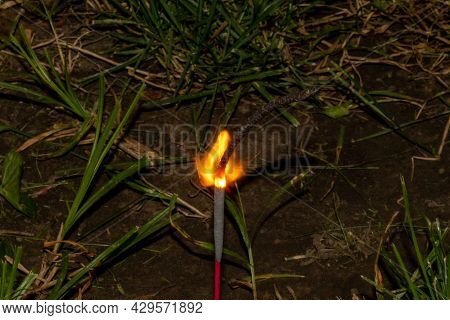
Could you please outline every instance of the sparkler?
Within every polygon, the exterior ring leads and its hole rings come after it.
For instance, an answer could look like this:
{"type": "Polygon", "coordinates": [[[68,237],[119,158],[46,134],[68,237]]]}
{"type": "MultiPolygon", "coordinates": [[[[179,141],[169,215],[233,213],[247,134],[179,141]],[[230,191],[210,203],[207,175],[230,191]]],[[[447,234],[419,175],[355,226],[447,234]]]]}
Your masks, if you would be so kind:
{"type": "Polygon", "coordinates": [[[214,295],[215,300],[220,300],[220,290],[221,262],[223,251],[224,225],[224,203],[226,190],[235,181],[241,177],[244,173],[243,168],[232,156],[236,147],[252,125],[256,123],[275,108],[280,107],[295,102],[305,100],[318,91],[318,89],[308,89],[295,94],[282,97],[274,100],[265,105],[260,111],[253,114],[248,120],[247,124],[243,125],[237,133],[232,138],[229,132],[225,130],[220,132],[211,150],[202,157],[196,159],[196,163],[201,183],[204,187],[214,186],[214,234],[215,256],[214,295]]]}
{"type": "Polygon", "coordinates": [[[214,296],[215,301],[220,299],[220,289],[221,263],[223,251],[224,225],[224,204],[226,188],[243,175],[243,168],[236,160],[228,156],[226,161],[222,162],[222,160],[228,152],[230,145],[231,137],[228,131],[222,130],[219,135],[211,150],[203,157],[197,159],[197,166],[201,184],[204,186],[214,186],[214,234],[215,256],[214,296]]]}

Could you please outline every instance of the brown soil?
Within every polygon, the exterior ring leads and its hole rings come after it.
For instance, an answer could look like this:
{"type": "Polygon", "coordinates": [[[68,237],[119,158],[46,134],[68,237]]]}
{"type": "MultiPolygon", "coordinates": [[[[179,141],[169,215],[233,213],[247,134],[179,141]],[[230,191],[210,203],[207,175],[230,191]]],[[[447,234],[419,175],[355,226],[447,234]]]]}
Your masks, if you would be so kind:
{"type": "MultiPolygon", "coordinates": [[[[340,165],[359,165],[355,170],[341,170],[347,181],[334,170],[315,168],[305,191],[296,190],[295,195],[267,219],[256,237],[254,251],[256,274],[302,274],[305,278],[269,279],[258,283],[258,296],[263,299],[275,299],[280,296],[287,299],[327,299],[360,297],[374,298],[372,289],[360,276],[373,277],[375,250],[385,225],[395,211],[401,210],[400,175],[406,176],[411,197],[415,210],[432,218],[438,217],[447,224],[450,202],[449,184],[450,161],[449,149],[445,147],[440,161],[415,161],[414,174],[412,178],[412,157],[422,154],[420,150],[395,133],[358,143],[352,141],[382,130],[383,126],[360,107],[346,117],[336,120],[317,113],[308,114],[314,129],[307,147],[308,151],[334,162],[337,139],[340,127],[346,127],[345,141],[340,161],[340,165]],[[297,255],[307,255],[304,259],[285,260],[297,255]],[[333,209],[337,203],[340,224],[333,209]],[[323,200],[333,182],[334,188],[323,200]]],[[[98,274],[92,287],[83,298],[90,299],[210,299],[212,294],[213,262],[207,254],[189,244],[170,228],[165,232],[98,274]]],[[[16,211],[1,198],[0,229],[27,232],[35,237],[7,237],[25,246],[23,265],[38,271],[43,254],[42,241],[55,239],[60,225],[67,213],[67,202],[73,198],[79,179],[68,179],[36,197],[39,209],[36,219],[29,219],[16,211]]],[[[410,75],[392,66],[366,65],[358,69],[367,90],[391,90],[422,99],[429,97],[442,89],[438,83],[410,79],[410,75]]],[[[57,111],[2,95],[0,99],[0,120],[18,129],[35,134],[51,129],[56,122],[67,123],[70,119],[57,111]]],[[[268,212],[269,200],[291,176],[266,175],[244,179],[239,186],[249,227],[254,225],[259,215],[268,212]]],[[[44,151],[47,147],[39,145],[24,152],[25,164],[23,184],[28,187],[41,184],[31,192],[39,189],[57,175],[59,170],[83,166],[84,162],[71,155],[44,161],[37,160],[33,155],[44,151]]],[[[145,201],[141,207],[130,213],[119,223],[97,231],[88,237],[87,243],[93,252],[102,249],[95,244],[110,244],[132,227],[139,225],[164,207],[155,201],[145,201]]],[[[178,194],[206,213],[211,211],[212,203],[209,197],[197,191],[190,181],[196,179],[195,174],[184,176],[166,173],[149,175],[147,179],[160,188],[178,194]]],[[[122,187],[118,190],[81,224],[73,238],[75,239],[140,196],[122,187]]],[[[442,117],[412,127],[403,132],[426,146],[438,148],[448,117],[442,117]]],[[[136,123],[185,124],[190,115],[189,105],[180,109],[140,113],[136,123]]],[[[212,241],[212,221],[193,218],[183,218],[179,224],[196,239],[212,241]]],[[[399,123],[412,120],[418,108],[402,103],[390,103],[382,107],[399,123]]],[[[244,248],[232,223],[229,219],[226,223],[226,247],[245,255],[244,248]]],[[[1,133],[0,138],[0,156],[19,146],[26,140],[12,133],[1,133]]],[[[247,99],[232,120],[236,123],[243,123],[250,113],[261,106],[260,102],[247,99]]],[[[224,266],[224,282],[248,276],[247,271],[228,261],[224,266]]],[[[223,299],[251,299],[251,292],[243,288],[234,289],[224,284],[223,299]]],[[[8,57],[0,56],[1,72],[17,70],[18,62],[8,57]]],[[[424,112],[432,114],[445,108],[437,101],[424,112]]],[[[287,126],[286,122],[276,114],[271,114],[271,121],[287,126]]],[[[299,107],[292,112],[306,122],[303,110],[299,107]]],[[[308,157],[311,165],[317,166],[324,165],[320,160],[308,157]]],[[[78,148],[77,152],[86,154],[88,149],[78,148]]]]}

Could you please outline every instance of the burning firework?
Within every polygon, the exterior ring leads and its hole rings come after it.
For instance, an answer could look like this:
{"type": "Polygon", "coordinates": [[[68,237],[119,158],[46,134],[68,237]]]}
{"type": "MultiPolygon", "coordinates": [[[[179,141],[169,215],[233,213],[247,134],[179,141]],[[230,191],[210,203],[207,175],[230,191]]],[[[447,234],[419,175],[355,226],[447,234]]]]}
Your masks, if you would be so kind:
{"type": "Polygon", "coordinates": [[[214,186],[214,233],[215,255],[214,300],[220,299],[220,278],[221,262],[223,250],[224,216],[224,209],[225,191],[227,187],[232,185],[233,182],[240,178],[244,174],[243,167],[232,157],[228,158],[225,164],[221,165],[223,157],[227,154],[230,146],[231,136],[228,131],[224,130],[220,132],[216,141],[210,151],[196,161],[198,171],[201,184],[206,187],[214,186]]]}

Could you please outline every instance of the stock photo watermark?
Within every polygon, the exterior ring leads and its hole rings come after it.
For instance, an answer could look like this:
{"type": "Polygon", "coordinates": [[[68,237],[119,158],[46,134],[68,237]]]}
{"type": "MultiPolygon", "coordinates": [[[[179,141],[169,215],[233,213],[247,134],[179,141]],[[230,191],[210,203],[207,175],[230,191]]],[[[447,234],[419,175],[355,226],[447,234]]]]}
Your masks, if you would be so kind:
{"type": "MultiPolygon", "coordinates": [[[[249,127],[244,138],[240,140],[233,153],[232,160],[237,163],[241,164],[247,177],[273,173],[291,176],[297,175],[311,166],[305,151],[308,145],[314,128],[309,124],[297,127],[287,126],[279,124],[269,124],[264,126],[256,125],[249,127]]],[[[151,150],[153,154],[157,156],[151,169],[139,173],[145,175],[159,174],[185,176],[195,175],[196,170],[195,162],[208,152],[222,128],[210,125],[200,126],[195,128],[190,125],[150,124],[141,124],[135,132],[142,148],[140,154],[146,154],[146,151],[151,150]]],[[[232,137],[242,127],[230,125],[226,129],[232,137]]]]}

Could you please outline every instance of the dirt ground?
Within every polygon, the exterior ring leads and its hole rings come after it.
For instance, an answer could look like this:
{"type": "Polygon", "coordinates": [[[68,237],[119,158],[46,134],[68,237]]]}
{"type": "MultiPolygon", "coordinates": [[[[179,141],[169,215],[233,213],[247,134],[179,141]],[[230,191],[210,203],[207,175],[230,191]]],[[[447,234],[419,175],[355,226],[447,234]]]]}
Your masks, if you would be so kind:
{"type": "MultiPolygon", "coordinates": [[[[332,119],[313,110],[306,112],[298,105],[291,112],[312,130],[305,149],[309,152],[334,163],[338,132],[345,127],[345,138],[339,165],[355,167],[341,170],[342,175],[325,167],[323,162],[309,155],[305,155],[313,169],[305,188],[283,195],[287,201],[270,215],[257,234],[254,249],[256,275],[271,274],[302,275],[297,278],[268,279],[256,282],[260,299],[329,299],[374,298],[373,289],[360,276],[373,277],[375,253],[383,230],[394,212],[402,210],[400,176],[405,176],[415,212],[425,214],[430,218],[438,218],[446,225],[449,219],[450,195],[449,187],[450,153],[447,145],[438,161],[415,160],[411,157],[422,155],[421,151],[396,133],[391,133],[366,141],[354,142],[358,139],[380,131],[384,128],[360,106],[347,117],[332,119]]],[[[188,243],[170,228],[113,265],[98,272],[92,287],[83,298],[90,299],[210,299],[212,294],[213,264],[210,256],[188,243]]],[[[4,237],[24,246],[24,265],[35,271],[39,268],[43,254],[43,240],[54,240],[67,212],[67,202],[73,198],[80,178],[53,180],[65,169],[82,167],[85,162],[72,155],[41,161],[33,155],[45,152],[47,147],[39,144],[24,152],[25,164],[23,184],[34,196],[39,208],[37,218],[29,219],[15,210],[1,198],[0,230],[17,231],[20,235],[4,237]],[[53,186],[42,191],[47,184],[53,186]]],[[[86,218],[72,237],[75,241],[83,236],[82,242],[93,252],[109,244],[134,226],[138,225],[163,208],[159,202],[144,200],[114,223],[85,236],[89,230],[138,199],[141,195],[120,187],[111,197],[96,208],[95,213],[86,218]]],[[[428,80],[412,80],[410,74],[393,66],[372,64],[361,66],[358,70],[367,91],[388,89],[420,99],[427,99],[442,90],[441,84],[428,80]]],[[[73,120],[56,110],[18,100],[6,94],[0,94],[0,121],[12,127],[34,134],[50,130],[55,123],[66,123],[73,120]]],[[[269,200],[293,175],[266,174],[242,179],[239,185],[248,225],[255,225],[258,215],[271,211],[269,200]]],[[[204,212],[212,213],[212,201],[205,193],[199,192],[193,183],[197,178],[194,170],[181,176],[177,173],[148,174],[147,179],[160,188],[177,194],[204,212]]],[[[151,112],[140,112],[131,134],[140,139],[138,130],[145,124],[183,125],[190,116],[190,105],[151,112]]],[[[404,130],[405,134],[427,146],[438,148],[449,116],[424,122],[404,130]]],[[[247,272],[232,262],[225,262],[223,299],[252,299],[251,290],[231,287],[232,280],[247,277],[247,272]]],[[[212,220],[185,217],[178,223],[197,240],[212,241],[212,220]]],[[[418,108],[398,101],[383,104],[383,108],[399,123],[410,121],[418,108]]],[[[245,98],[233,119],[233,123],[244,123],[254,110],[263,106],[258,99],[245,98]]],[[[246,255],[236,230],[229,218],[226,222],[225,247],[246,255]]],[[[10,132],[2,132],[0,136],[0,156],[21,145],[26,139],[10,132]]],[[[10,73],[24,67],[13,57],[0,54],[0,81],[9,79],[10,73]]],[[[430,116],[446,110],[446,106],[435,100],[424,112],[430,116]]],[[[279,114],[273,113],[265,121],[287,127],[287,123],[279,114]]],[[[93,66],[81,57],[78,72],[89,74],[93,66]]],[[[46,38],[38,24],[32,26],[37,37],[46,38]]],[[[0,11],[2,26],[8,14],[0,11]]],[[[86,155],[89,149],[82,147],[76,151],[86,155]]],[[[73,28],[70,23],[60,28],[73,28]]]]}

